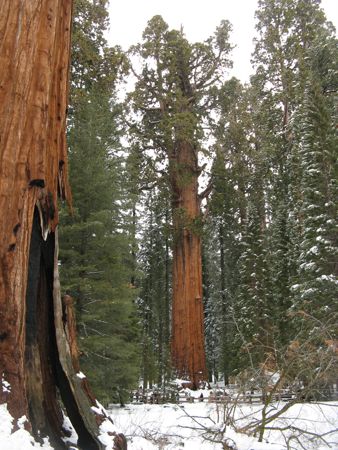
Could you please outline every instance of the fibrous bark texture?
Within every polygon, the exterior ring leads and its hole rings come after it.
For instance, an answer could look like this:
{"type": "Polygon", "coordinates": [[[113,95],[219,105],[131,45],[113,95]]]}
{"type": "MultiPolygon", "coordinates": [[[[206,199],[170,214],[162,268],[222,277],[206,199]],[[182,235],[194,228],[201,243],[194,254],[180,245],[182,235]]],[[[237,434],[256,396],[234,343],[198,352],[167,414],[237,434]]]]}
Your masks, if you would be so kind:
{"type": "Polygon", "coordinates": [[[27,427],[37,436],[48,435],[56,448],[63,448],[62,433],[63,417],[58,398],[60,397],[79,436],[79,446],[87,450],[104,448],[98,440],[98,423],[90,408],[94,402],[82,380],[75,375],[79,368],[75,360],[74,326],[68,310],[68,321],[61,300],[58,275],[57,250],[58,197],[71,202],[67,173],[67,153],[65,135],[70,46],[72,0],[2,0],[0,21],[0,269],[0,403],[6,402],[14,419],[27,415],[27,427]]]}
{"type": "Polygon", "coordinates": [[[22,408],[22,388],[25,376],[23,353],[25,342],[25,303],[30,242],[34,209],[38,204],[42,214],[44,231],[54,230],[57,222],[57,188],[59,178],[64,197],[69,197],[65,135],[65,113],[67,102],[67,88],[70,33],[71,3],[63,1],[42,1],[4,0],[1,5],[0,26],[1,45],[0,62],[1,83],[0,88],[0,210],[4,212],[0,220],[0,279],[1,375],[11,383],[11,393],[7,399],[12,413],[22,408]]]}
{"type": "Polygon", "coordinates": [[[170,175],[173,197],[173,220],[174,234],[173,257],[173,294],[172,317],[172,336],[171,347],[173,364],[178,376],[188,379],[192,384],[194,388],[198,388],[199,382],[207,380],[207,374],[205,357],[202,290],[201,233],[201,223],[200,202],[198,194],[198,164],[196,152],[192,144],[186,141],[179,141],[170,161],[170,175]]]}

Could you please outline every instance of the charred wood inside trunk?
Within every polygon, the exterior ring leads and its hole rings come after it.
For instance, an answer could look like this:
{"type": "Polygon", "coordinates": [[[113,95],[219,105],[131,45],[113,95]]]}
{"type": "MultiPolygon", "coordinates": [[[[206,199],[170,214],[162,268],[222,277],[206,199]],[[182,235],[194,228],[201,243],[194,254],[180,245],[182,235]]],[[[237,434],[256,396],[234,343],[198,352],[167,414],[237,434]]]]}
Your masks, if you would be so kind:
{"type": "Polygon", "coordinates": [[[34,216],[30,249],[26,304],[26,346],[25,355],[27,394],[28,398],[30,422],[32,426],[32,431],[36,439],[40,439],[45,436],[49,436],[51,444],[58,449],[66,448],[61,438],[63,434],[62,430],[63,418],[61,401],[79,437],[78,444],[83,450],[97,450],[101,448],[100,444],[96,441],[87,429],[75,399],[68,379],[61,365],[56,339],[53,302],[53,283],[55,240],[54,233],[50,233],[45,242],[42,236],[39,213],[36,207],[34,216]]]}

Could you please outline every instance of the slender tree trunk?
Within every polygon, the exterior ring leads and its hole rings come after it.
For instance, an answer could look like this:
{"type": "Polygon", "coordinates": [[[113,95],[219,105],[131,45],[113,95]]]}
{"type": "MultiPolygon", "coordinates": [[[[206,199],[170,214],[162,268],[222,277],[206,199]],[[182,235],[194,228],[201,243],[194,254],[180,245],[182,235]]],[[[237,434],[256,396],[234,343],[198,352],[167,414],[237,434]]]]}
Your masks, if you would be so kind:
{"type": "MultiPolygon", "coordinates": [[[[219,236],[220,260],[220,277],[221,299],[222,328],[222,336],[223,346],[226,346],[229,338],[228,333],[228,327],[227,323],[229,319],[228,316],[228,309],[226,293],[226,283],[225,279],[226,275],[225,270],[225,252],[224,231],[224,227],[223,223],[221,223],[218,230],[219,236]]],[[[229,382],[229,367],[227,362],[226,364],[225,359],[223,360],[224,382],[227,385],[229,382]]]]}
{"type": "Polygon", "coordinates": [[[137,264],[136,259],[137,250],[136,237],[136,227],[137,223],[136,210],[136,205],[134,202],[132,210],[132,218],[130,238],[131,242],[131,277],[130,279],[131,287],[135,287],[136,275],[136,268],[137,264]]]}
{"type": "MultiPolygon", "coordinates": [[[[169,239],[166,235],[165,242],[164,286],[165,291],[164,294],[164,301],[161,307],[159,330],[159,343],[160,347],[159,358],[159,364],[160,368],[158,376],[158,384],[165,387],[168,380],[169,372],[170,354],[169,356],[170,326],[170,306],[171,302],[170,291],[170,253],[169,255],[170,248],[169,239]]],[[[169,227],[169,222],[170,208],[166,200],[166,207],[165,219],[166,227],[169,227]]]]}
{"type": "Polygon", "coordinates": [[[179,141],[176,149],[175,158],[170,160],[170,174],[173,196],[172,200],[174,237],[173,248],[173,294],[172,317],[172,338],[171,347],[173,364],[178,376],[189,379],[194,388],[198,388],[199,381],[207,381],[204,338],[204,323],[202,293],[202,274],[200,224],[200,201],[198,195],[198,168],[197,157],[193,145],[186,141],[179,141]]]}

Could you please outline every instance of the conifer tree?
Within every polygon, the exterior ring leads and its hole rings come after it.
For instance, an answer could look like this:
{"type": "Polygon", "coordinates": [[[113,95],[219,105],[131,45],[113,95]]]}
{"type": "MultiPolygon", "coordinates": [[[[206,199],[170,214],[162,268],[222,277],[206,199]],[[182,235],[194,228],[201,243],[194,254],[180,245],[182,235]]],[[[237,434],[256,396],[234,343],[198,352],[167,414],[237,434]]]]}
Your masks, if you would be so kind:
{"type": "Polygon", "coordinates": [[[336,106],[334,97],[337,89],[337,83],[332,76],[337,71],[338,63],[337,40],[324,33],[320,35],[308,51],[309,59],[309,70],[303,100],[294,118],[295,146],[298,153],[301,173],[300,184],[301,201],[299,207],[301,226],[298,261],[297,281],[293,286],[293,291],[295,295],[295,310],[301,310],[323,321],[327,317],[334,317],[337,313],[337,258],[338,254],[337,243],[337,232],[335,219],[337,212],[337,161],[336,157],[337,141],[337,136],[335,128],[336,106]]]}
{"type": "Polygon", "coordinates": [[[142,358],[141,371],[144,387],[156,385],[165,387],[169,377],[170,359],[169,345],[170,327],[170,291],[171,265],[169,251],[169,225],[168,221],[169,199],[167,193],[154,191],[149,193],[146,205],[147,210],[146,223],[143,230],[138,259],[142,271],[138,301],[139,313],[141,320],[143,334],[142,339],[142,358]]]}
{"type": "Polygon", "coordinates": [[[336,91],[334,79],[336,57],[333,52],[332,27],[327,23],[318,1],[261,0],[256,14],[258,35],[253,59],[257,70],[245,91],[231,79],[222,89],[225,94],[219,96],[220,118],[215,132],[217,149],[213,172],[213,191],[209,209],[211,218],[209,232],[212,240],[219,238],[219,246],[209,245],[210,259],[218,259],[220,268],[208,286],[208,311],[223,317],[218,321],[208,312],[208,322],[215,324],[227,320],[222,307],[221,294],[217,295],[217,282],[221,293],[231,293],[228,303],[232,332],[215,343],[221,368],[230,366],[230,372],[264,361],[269,353],[273,362],[275,350],[285,348],[299,330],[292,319],[294,311],[306,306],[313,312],[320,301],[319,288],[321,282],[326,282],[330,307],[335,309],[333,297],[335,280],[332,274],[335,258],[335,233],[329,226],[334,209],[332,201],[334,167],[331,143],[334,135],[332,93],[336,91]],[[303,304],[300,299],[302,291],[309,293],[306,287],[316,290],[317,300],[303,304]],[[316,194],[319,199],[317,220],[306,208],[305,203],[313,207],[316,194]],[[319,248],[317,240],[321,240],[321,256],[309,255],[309,249],[319,248]],[[227,261],[231,262],[230,276],[224,276],[227,261]],[[324,146],[321,152],[309,150],[320,143],[324,146]],[[226,241],[227,227],[234,232],[230,241],[226,241]],[[310,273],[309,261],[322,278],[310,273]],[[316,176],[305,168],[316,165],[316,176]],[[221,166],[223,171],[220,180],[215,177],[221,166]],[[320,216],[326,224],[316,225],[320,216]],[[222,238],[223,223],[227,224],[222,238]],[[214,305],[210,305],[210,299],[216,299],[214,305]],[[236,350],[234,359],[230,348],[236,350]],[[225,351],[219,351],[224,345],[225,351]]]}
{"type": "Polygon", "coordinates": [[[74,213],[72,217],[64,213],[61,231],[61,272],[65,292],[74,298],[76,303],[78,330],[80,338],[81,364],[101,401],[119,401],[137,381],[138,373],[136,309],[134,304],[135,293],[130,284],[131,255],[129,245],[127,214],[123,209],[127,193],[123,190],[124,164],[119,154],[120,148],[119,108],[114,98],[117,78],[122,68],[123,58],[119,48],[108,48],[103,35],[107,25],[108,15],[105,2],[98,3],[85,0],[75,1],[73,40],[73,54],[70,117],[68,130],[70,151],[69,155],[74,203],[74,213]]]}
{"type": "Polygon", "coordinates": [[[135,92],[131,96],[133,108],[140,116],[140,121],[134,127],[140,143],[140,148],[154,151],[156,168],[165,172],[170,186],[173,233],[173,307],[172,354],[173,364],[179,376],[188,377],[196,388],[200,380],[206,380],[206,371],[204,347],[200,227],[201,218],[198,188],[198,178],[201,172],[198,159],[201,146],[202,128],[202,118],[207,115],[207,110],[212,100],[209,92],[222,78],[225,69],[229,64],[227,57],[231,47],[228,42],[229,22],[223,21],[213,37],[209,38],[205,43],[190,44],[185,38],[182,31],[169,30],[167,25],[160,16],[155,16],[149,23],[143,34],[143,43],[133,48],[132,52],[141,58],[142,68],[141,74],[135,73],[137,79],[135,92]]]}
{"type": "Polygon", "coordinates": [[[300,239],[301,219],[299,208],[302,196],[298,181],[302,173],[300,157],[293,145],[293,116],[303,102],[303,95],[308,73],[308,50],[322,30],[331,28],[325,22],[325,16],[317,1],[261,0],[256,15],[258,20],[257,29],[259,33],[253,60],[258,70],[252,80],[252,85],[258,94],[259,108],[268,117],[264,125],[259,125],[259,144],[267,159],[269,170],[269,184],[266,192],[269,214],[269,245],[272,250],[268,256],[274,290],[272,294],[275,307],[274,319],[275,323],[274,332],[278,342],[284,344],[290,337],[288,310],[293,301],[293,294],[290,289],[294,272],[297,271],[297,250],[300,239]]]}
{"type": "MultiPolygon", "coordinates": [[[[246,198],[249,168],[250,151],[248,127],[250,123],[247,108],[248,104],[245,90],[237,79],[232,78],[223,85],[218,94],[218,98],[220,114],[218,123],[215,130],[216,142],[215,149],[216,153],[211,172],[213,189],[208,206],[210,217],[206,239],[211,239],[214,254],[209,260],[216,260],[219,268],[213,274],[213,287],[210,293],[209,309],[212,301],[217,303],[213,305],[215,311],[218,337],[215,350],[218,355],[217,370],[224,375],[226,382],[236,363],[236,352],[232,338],[236,335],[234,319],[234,301],[239,280],[238,267],[238,259],[240,255],[240,246],[239,237],[242,232],[247,213],[246,198]]],[[[212,319],[208,314],[208,323],[212,319]]]]}

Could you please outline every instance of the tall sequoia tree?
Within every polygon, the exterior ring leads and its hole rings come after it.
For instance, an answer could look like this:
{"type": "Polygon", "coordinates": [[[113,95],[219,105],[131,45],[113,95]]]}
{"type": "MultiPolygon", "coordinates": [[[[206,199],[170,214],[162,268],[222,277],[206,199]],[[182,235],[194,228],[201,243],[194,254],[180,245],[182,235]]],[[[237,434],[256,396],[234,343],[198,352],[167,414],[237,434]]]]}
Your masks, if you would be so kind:
{"type": "Polygon", "coordinates": [[[143,43],[133,48],[133,55],[142,58],[142,72],[137,77],[136,87],[132,97],[133,108],[141,117],[135,128],[142,149],[152,152],[155,156],[154,166],[167,178],[171,193],[172,224],[173,232],[173,269],[172,336],[171,341],[172,361],[178,376],[187,377],[195,387],[207,377],[204,344],[201,255],[201,213],[200,206],[201,196],[198,192],[198,180],[202,171],[198,159],[201,148],[203,118],[206,117],[211,106],[211,91],[223,77],[225,68],[229,66],[228,55],[231,48],[228,41],[230,26],[227,21],[223,21],[213,36],[203,43],[189,44],[182,31],[169,30],[167,25],[160,16],[155,16],[149,22],[143,34],[143,43]]]}
{"type": "Polygon", "coordinates": [[[0,208],[3,213],[0,220],[0,403],[6,403],[15,420],[27,416],[26,428],[38,439],[49,435],[51,444],[58,448],[66,448],[63,439],[63,415],[59,401],[60,397],[79,436],[78,447],[88,450],[105,448],[98,439],[98,417],[90,410],[95,401],[90,396],[86,381],[76,376],[78,365],[70,299],[61,300],[58,273],[58,238],[57,234],[58,212],[58,198],[72,202],[67,177],[67,154],[65,134],[70,46],[71,1],[6,0],[1,4],[0,33],[2,39],[0,61],[1,65],[0,98],[0,208]]]}

